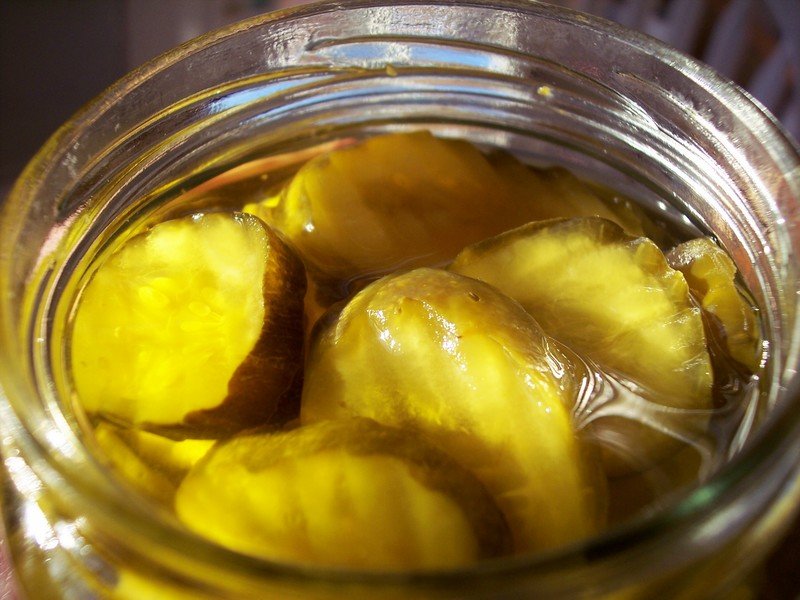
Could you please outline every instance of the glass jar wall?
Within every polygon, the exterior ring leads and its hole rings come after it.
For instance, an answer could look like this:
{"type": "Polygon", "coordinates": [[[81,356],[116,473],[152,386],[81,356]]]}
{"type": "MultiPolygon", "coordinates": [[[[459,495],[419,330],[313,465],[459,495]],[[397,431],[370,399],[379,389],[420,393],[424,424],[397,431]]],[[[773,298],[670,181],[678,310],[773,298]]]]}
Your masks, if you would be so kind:
{"type": "Polygon", "coordinates": [[[633,597],[722,597],[737,585],[769,550],[796,510],[799,495],[800,403],[797,397],[797,208],[800,197],[800,156],[777,124],[749,97],[697,63],[647,38],[598,20],[540,4],[506,2],[468,4],[351,2],[314,5],[250,20],[186,44],[123,79],[59,130],[24,172],[4,208],[0,230],[0,270],[2,333],[0,422],[4,468],[3,515],[22,586],[31,597],[142,597],[166,590],[178,597],[333,597],[344,593],[365,597],[597,597],[625,593],[633,597]],[[166,514],[130,496],[91,455],[80,412],[75,412],[62,340],[75,284],[97,252],[171,208],[183,192],[249,159],[300,150],[338,139],[425,128],[442,137],[467,139],[483,147],[505,149],[534,164],[556,164],[636,198],[679,228],[712,233],[732,256],[761,311],[769,357],[750,413],[755,426],[713,477],[668,507],[580,545],[542,556],[508,558],[460,571],[397,576],[336,572],[268,563],[224,550],[187,533],[166,514]]]}

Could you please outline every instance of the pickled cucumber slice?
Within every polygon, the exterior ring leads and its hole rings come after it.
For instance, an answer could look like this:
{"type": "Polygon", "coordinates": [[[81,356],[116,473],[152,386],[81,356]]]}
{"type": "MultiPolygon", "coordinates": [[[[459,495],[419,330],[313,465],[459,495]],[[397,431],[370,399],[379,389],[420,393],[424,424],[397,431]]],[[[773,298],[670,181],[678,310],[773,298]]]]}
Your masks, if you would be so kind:
{"type": "Polygon", "coordinates": [[[174,481],[164,474],[148,465],[126,442],[119,434],[119,430],[110,426],[104,426],[97,429],[95,433],[95,439],[104,457],[119,476],[140,493],[147,497],[167,506],[171,504],[178,486],[179,481],[174,481]]]}
{"type": "Polygon", "coordinates": [[[497,172],[497,176],[509,185],[514,196],[529,199],[537,204],[537,212],[535,220],[588,216],[599,216],[617,223],[628,233],[634,235],[642,235],[646,217],[635,205],[623,203],[620,197],[609,194],[608,190],[596,185],[592,185],[579,179],[568,170],[560,167],[553,167],[545,169],[533,169],[523,164],[512,155],[505,152],[493,152],[486,157],[497,172]]]}
{"type": "Polygon", "coordinates": [[[680,244],[668,253],[667,257],[671,266],[684,274],[692,293],[696,297],[707,314],[711,315],[715,326],[710,327],[710,333],[721,338],[731,357],[751,372],[756,373],[760,357],[759,353],[760,339],[754,308],[742,296],[735,282],[737,270],[733,262],[727,254],[709,238],[698,238],[680,244]]]}
{"type": "Polygon", "coordinates": [[[122,566],[116,566],[115,571],[117,578],[113,590],[100,597],[107,597],[111,600],[140,600],[147,599],[170,600],[208,600],[214,596],[206,593],[202,594],[195,589],[188,590],[184,587],[170,579],[167,575],[162,572],[155,577],[149,572],[141,572],[135,569],[122,566]]]}
{"type": "Polygon", "coordinates": [[[602,492],[593,476],[593,466],[575,434],[568,407],[574,400],[578,375],[572,372],[572,365],[549,342],[535,322],[515,303],[483,283],[439,270],[422,268],[408,273],[386,277],[366,287],[318,334],[309,352],[301,408],[301,423],[359,415],[390,425],[419,431],[477,475],[497,501],[514,534],[516,551],[547,550],[589,536],[599,529],[602,492]]]}
{"type": "Polygon", "coordinates": [[[381,570],[403,570],[457,567],[506,552],[510,536],[504,519],[485,489],[466,469],[418,435],[357,418],[319,423],[289,431],[238,436],[216,447],[183,481],[175,499],[176,513],[186,526],[206,537],[232,549],[268,559],[318,565],[381,570]]]}
{"type": "MultiPolygon", "coordinates": [[[[488,282],[519,302],[545,331],[609,372],[632,382],[647,400],[661,406],[698,411],[704,423],[704,412],[711,407],[712,373],[700,311],[692,304],[684,275],[670,268],[660,250],[649,239],[629,237],[615,224],[596,217],[529,224],[463,250],[449,267],[452,271],[488,282]]],[[[596,434],[602,439],[620,441],[644,461],[657,462],[670,447],[667,433],[649,425],[638,424],[640,403],[631,415],[609,416],[595,419],[596,434]]],[[[634,467],[607,453],[606,461],[609,472],[617,475],[634,467]]],[[[691,415],[693,425],[683,438],[696,434],[697,413],[691,415]]]]}
{"type": "Polygon", "coordinates": [[[102,421],[94,430],[94,438],[103,454],[117,473],[133,487],[145,495],[166,505],[172,506],[174,495],[182,479],[192,466],[204,456],[215,442],[211,440],[189,440],[177,441],[144,431],[120,427],[102,421]]]}
{"type": "Polygon", "coordinates": [[[166,221],[127,242],[97,269],[80,297],[75,313],[71,352],[75,389],[85,411],[113,421],[179,437],[218,437],[295,411],[302,358],[304,273],[301,263],[279,236],[253,216],[240,213],[216,213],[166,221]]]}
{"type": "Polygon", "coordinates": [[[362,143],[315,158],[302,167],[278,197],[244,207],[281,231],[293,242],[308,267],[316,274],[339,283],[384,274],[403,267],[438,265],[451,258],[466,245],[532,220],[563,216],[600,215],[613,219],[615,215],[577,179],[561,170],[555,175],[529,169],[507,154],[491,160],[468,142],[440,139],[424,131],[377,136],[362,143]],[[556,188],[551,187],[554,178],[560,183],[556,188]]]}

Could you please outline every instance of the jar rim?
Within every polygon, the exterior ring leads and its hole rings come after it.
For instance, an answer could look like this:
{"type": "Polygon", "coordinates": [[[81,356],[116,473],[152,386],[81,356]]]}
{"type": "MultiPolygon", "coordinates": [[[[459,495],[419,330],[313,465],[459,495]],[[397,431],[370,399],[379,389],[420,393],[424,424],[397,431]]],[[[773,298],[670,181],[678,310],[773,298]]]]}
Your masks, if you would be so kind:
{"type": "MultiPolygon", "coordinates": [[[[252,18],[196,38],[164,54],[136,70],[112,86],[59,129],[26,168],[12,192],[12,197],[24,198],[34,193],[25,182],[34,180],[63,159],[64,148],[71,147],[108,107],[120,101],[143,82],[178,65],[192,55],[232,39],[251,29],[268,30],[270,23],[313,16],[336,11],[382,7],[443,7],[456,11],[474,8],[516,12],[565,21],[598,31],[618,42],[649,52],[662,61],[668,61],[698,85],[719,94],[729,94],[732,100],[729,104],[741,120],[747,122],[769,152],[786,178],[787,195],[800,205],[800,149],[779,124],[757,101],[706,66],[646,35],[634,32],[612,22],[559,7],[520,0],[494,0],[490,3],[473,1],[454,4],[449,0],[405,0],[398,2],[383,0],[340,0],[299,6],[252,18]]],[[[622,554],[639,546],[642,540],[651,540],[675,531],[677,525],[689,526],[703,519],[720,500],[734,494],[737,487],[763,465],[789,446],[791,438],[800,438],[800,378],[794,370],[800,345],[800,326],[788,333],[793,339],[780,380],[785,405],[775,407],[775,412],[748,445],[707,481],[676,502],[648,516],[609,530],[592,539],[545,554],[498,559],[462,570],[413,574],[413,579],[423,583],[447,577],[463,581],[465,577],[503,576],[517,572],[545,571],[581,556],[592,556],[600,560],[622,554]]],[[[291,578],[385,584],[409,581],[409,574],[400,575],[355,571],[343,573],[280,563],[272,563],[239,554],[202,539],[139,507],[123,494],[108,494],[95,489],[86,489],[87,497],[97,499],[92,508],[103,511],[112,520],[122,515],[140,534],[168,545],[181,555],[189,552],[200,562],[225,566],[256,577],[283,575],[291,578]]],[[[52,454],[44,452],[47,461],[57,472],[69,476],[64,464],[52,454]]]]}

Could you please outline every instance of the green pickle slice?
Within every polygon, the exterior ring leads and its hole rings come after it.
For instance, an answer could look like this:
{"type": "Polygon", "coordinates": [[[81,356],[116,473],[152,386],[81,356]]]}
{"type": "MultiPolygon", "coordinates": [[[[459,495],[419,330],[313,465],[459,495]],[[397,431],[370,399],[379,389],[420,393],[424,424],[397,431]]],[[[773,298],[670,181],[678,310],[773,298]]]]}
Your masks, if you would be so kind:
{"type": "Polygon", "coordinates": [[[178,517],[192,530],[231,549],[272,560],[293,561],[323,566],[383,570],[435,569],[469,565],[480,559],[500,555],[509,549],[509,531],[503,517],[484,487],[469,471],[417,434],[381,425],[371,420],[354,418],[320,423],[276,433],[266,432],[240,435],[215,447],[186,477],[177,492],[175,504],[178,517]]]}
{"type": "Polygon", "coordinates": [[[597,532],[603,519],[604,491],[593,464],[574,431],[568,406],[573,404],[579,376],[558,349],[551,346],[536,323],[517,304],[481,282],[439,270],[424,268],[384,278],[363,289],[337,314],[324,319],[309,351],[301,408],[301,422],[309,423],[358,415],[392,426],[419,431],[475,474],[488,488],[509,522],[517,552],[545,550],[579,540],[597,532]]]}
{"type": "Polygon", "coordinates": [[[601,440],[634,452],[638,461],[630,463],[613,448],[606,451],[606,469],[615,476],[636,469],[643,463],[656,463],[673,449],[670,433],[650,425],[641,413],[653,405],[694,411],[684,419],[694,424],[685,432],[675,432],[674,437],[685,439],[697,435],[697,422],[705,423],[711,406],[712,372],[700,310],[693,305],[684,275],[670,268],[658,247],[648,239],[629,236],[617,225],[596,217],[532,223],[463,250],[449,267],[451,271],[485,281],[519,302],[548,333],[608,372],[633,385],[619,387],[617,394],[621,399],[631,391],[644,401],[631,406],[629,415],[621,404],[593,421],[593,431],[601,440]]]}
{"type": "Polygon", "coordinates": [[[760,336],[755,312],[751,304],[747,302],[740,292],[736,284],[736,266],[727,254],[709,238],[697,238],[678,245],[667,254],[670,265],[683,273],[693,294],[698,300],[704,311],[711,316],[715,326],[710,328],[710,333],[721,338],[730,356],[751,373],[757,372],[760,356],[760,336]]]}
{"type": "Polygon", "coordinates": [[[128,241],[97,269],[82,293],[75,311],[71,351],[74,382],[79,400],[86,411],[111,421],[180,437],[217,437],[295,412],[302,366],[304,269],[287,245],[257,218],[240,213],[214,213],[165,221],[128,241]]]}
{"type": "Polygon", "coordinates": [[[563,216],[599,215],[615,220],[615,214],[577,178],[560,169],[554,174],[529,168],[507,154],[488,157],[468,142],[438,138],[425,131],[378,136],[316,158],[305,164],[279,195],[244,207],[284,233],[296,246],[308,268],[323,279],[339,283],[359,278],[371,278],[402,268],[438,265],[453,258],[464,246],[532,220],[563,216]]]}

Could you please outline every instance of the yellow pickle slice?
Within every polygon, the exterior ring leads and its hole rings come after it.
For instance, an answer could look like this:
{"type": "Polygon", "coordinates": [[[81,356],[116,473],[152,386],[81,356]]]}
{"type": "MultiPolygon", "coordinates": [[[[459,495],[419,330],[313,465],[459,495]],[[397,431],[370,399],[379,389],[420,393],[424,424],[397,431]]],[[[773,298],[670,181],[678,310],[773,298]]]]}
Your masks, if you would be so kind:
{"type": "Polygon", "coordinates": [[[519,161],[515,156],[505,152],[497,151],[487,154],[487,159],[496,171],[499,178],[506,182],[513,194],[536,205],[536,215],[534,220],[542,220],[588,216],[598,216],[615,222],[627,232],[634,235],[642,235],[646,215],[637,211],[635,207],[621,204],[619,198],[608,193],[605,189],[594,186],[581,180],[568,170],[560,167],[540,168],[532,168],[519,161]]]}
{"type": "Polygon", "coordinates": [[[466,245],[532,220],[563,216],[599,215],[614,219],[614,213],[573,176],[560,169],[555,175],[528,168],[510,155],[487,156],[469,142],[437,138],[425,131],[377,136],[356,145],[334,151],[307,162],[278,196],[245,206],[245,212],[252,212],[284,233],[298,249],[308,269],[328,280],[344,282],[359,278],[371,278],[402,268],[438,265],[451,258],[466,245]],[[558,187],[551,187],[552,180],[558,180],[558,187]]]}
{"type": "Polygon", "coordinates": [[[166,505],[171,505],[176,491],[180,482],[192,466],[204,456],[215,442],[214,440],[188,440],[177,441],[145,431],[116,426],[112,424],[101,422],[93,430],[95,440],[104,456],[119,475],[129,484],[143,494],[166,505]]]}
{"type": "Polygon", "coordinates": [[[508,525],[486,490],[470,472],[419,435],[356,418],[314,424],[287,431],[240,435],[215,447],[187,476],[176,494],[176,514],[188,527],[202,535],[234,550],[273,560],[327,566],[383,570],[414,570],[463,566],[507,552],[510,544],[508,525]]]}
{"type": "Polygon", "coordinates": [[[751,304],[747,302],[740,292],[736,284],[736,266],[727,254],[709,238],[697,238],[678,245],[667,254],[670,265],[684,274],[692,293],[698,300],[703,309],[713,319],[715,326],[710,328],[711,333],[720,336],[730,356],[751,373],[757,372],[760,358],[760,336],[755,312],[751,304]]]}
{"type": "Polygon", "coordinates": [[[80,296],[74,315],[71,354],[74,382],[79,401],[87,412],[115,422],[181,437],[217,437],[295,412],[302,366],[304,270],[302,264],[280,237],[255,217],[241,213],[211,213],[165,221],[128,241],[97,268],[80,296]]]}
{"type": "Polygon", "coordinates": [[[340,314],[325,317],[309,350],[301,408],[302,424],[357,415],[389,425],[419,431],[479,477],[508,519],[517,552],[545,550],[583,539],[598,531],[603,520],[604,490],[597,469],[575,434],[569,408],[574,402],[580,376],[520,306],[483,283],[441,270],[423,268],[375,281],[350,300],[340,314]]]}
{"type": "Polygon", "coordinates": [[[487,282],[519,302],[547,332],[612,376],[608,381],[616,401],[599,407],[589,403],[585,417],[593,422],[594,432],[607,445],[606,468],[611,475],[618,475],[658,461],[674,447],[669,438],[688,440],[702,433],[711,407],[712,372],[700,310],[693,305],[684,276],[669,267],[660,249],[648,239],[629,236],[616,224],[597,217],[531,223],[463,250],[449,267],[451,271],[487,282]],[[637,464],[629,463],[623,456],[629,451],[637,457],[637,464]]]}

